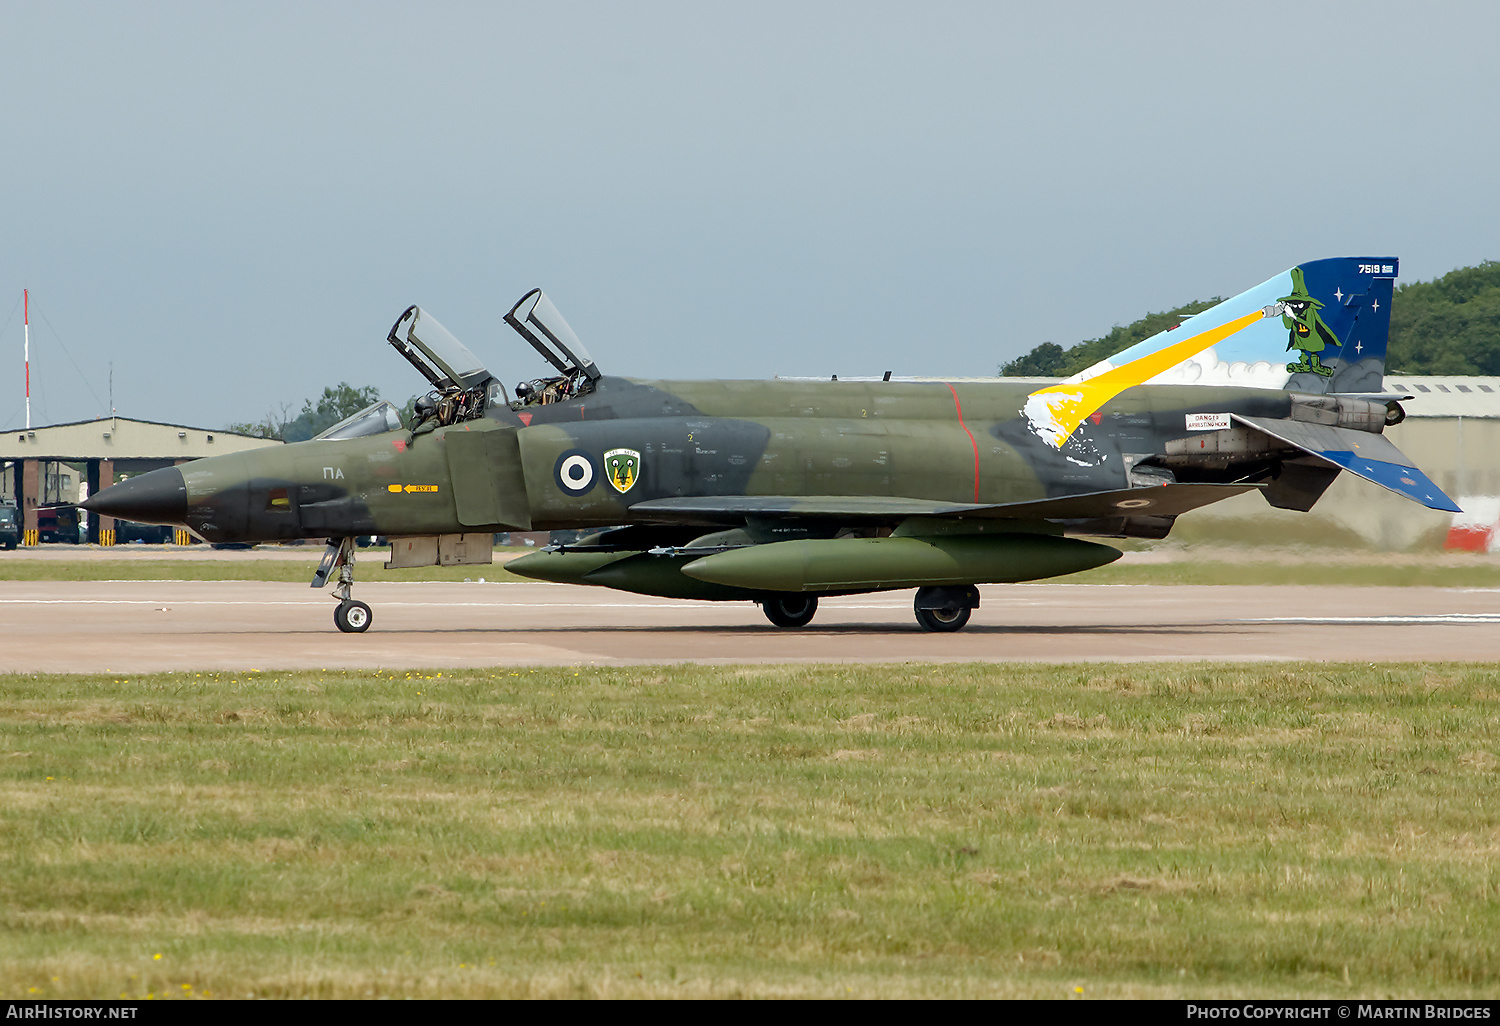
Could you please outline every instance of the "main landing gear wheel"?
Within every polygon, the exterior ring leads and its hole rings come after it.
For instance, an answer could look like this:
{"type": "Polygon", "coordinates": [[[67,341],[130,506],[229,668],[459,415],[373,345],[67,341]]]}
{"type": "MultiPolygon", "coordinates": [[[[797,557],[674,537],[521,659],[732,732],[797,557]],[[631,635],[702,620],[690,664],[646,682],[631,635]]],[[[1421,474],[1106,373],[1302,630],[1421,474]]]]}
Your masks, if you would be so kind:
{"type": "Polygon", "coordinates": [[[954,632],[963,628],[971,618],[971,609],[964,607],[947,609],[915,609],[915,615],[918,622],[925,630],[937,632],[954,632]]]}
{"type": "Polygon", "coordinates": [[[979,605],[980,597],[977,588],[972,585],[925,587],[918,589],[914,601],[914,612],[919,625],[926,630],[936,632],[954,632],[960,630],[968,623],[973,609],[979,605]]]}
{"type": "Polygon", "coordinates": [[[773,625],[782,628],[801,628],[811,622],[817,610],[818,600],[814,595],[791,594],[767,599],[761,602],[762,610],[773,625]]]}
{"type": "Polygon", "coordinates": [[[361,601],[350,600],[339,604],[334,610],[334,621],[339,630],[348,633],[360,633],[366,631],[370,625],[372,618],[371,608],[361,601]]]}

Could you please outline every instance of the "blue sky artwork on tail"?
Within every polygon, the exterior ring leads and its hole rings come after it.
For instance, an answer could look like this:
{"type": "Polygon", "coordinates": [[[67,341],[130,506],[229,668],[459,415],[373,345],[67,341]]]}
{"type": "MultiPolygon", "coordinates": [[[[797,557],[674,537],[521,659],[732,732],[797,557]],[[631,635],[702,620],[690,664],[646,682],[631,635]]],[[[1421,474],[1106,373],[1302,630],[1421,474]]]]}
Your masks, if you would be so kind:
{"type": "Polygon", "coordinates": [[[1193,336],[1199,336],[1259,309],[1266,316],[1146,379],[1151,383],[1199,383],[1270,387],[1309,392],[1371,393],[1382,391],[1391,297],[1400,262],[1394,257],[1349,257],[1310,261],[1293,268],[1088,368],[1070,380],[1082,381],[1123,366],[1193,336]]]}

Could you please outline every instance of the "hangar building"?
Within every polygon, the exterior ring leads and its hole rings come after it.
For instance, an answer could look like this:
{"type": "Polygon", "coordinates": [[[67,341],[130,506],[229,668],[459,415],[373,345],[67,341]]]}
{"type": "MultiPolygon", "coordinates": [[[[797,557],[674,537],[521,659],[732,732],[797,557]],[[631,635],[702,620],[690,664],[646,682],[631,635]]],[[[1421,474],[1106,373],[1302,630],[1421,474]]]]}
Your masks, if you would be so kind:
{"type": "MultiPolygon", "coordinates": [[[[57,502],[79,501],[78,485],[86,482],[89,494],[129,476],[207,456],[283,444],[278,441],[217,430],[114,417],[0,432],[0,500],[18,506],[26,544],[36,544],[39,521],[38,507],[57,502]],[[74,471],[68,464],[80,465],[80,481],[71,480],[74,471]]],[[[113,544],[115,528],[113,517],[90,516],[87,537],[90,543],[113,544]]]]}

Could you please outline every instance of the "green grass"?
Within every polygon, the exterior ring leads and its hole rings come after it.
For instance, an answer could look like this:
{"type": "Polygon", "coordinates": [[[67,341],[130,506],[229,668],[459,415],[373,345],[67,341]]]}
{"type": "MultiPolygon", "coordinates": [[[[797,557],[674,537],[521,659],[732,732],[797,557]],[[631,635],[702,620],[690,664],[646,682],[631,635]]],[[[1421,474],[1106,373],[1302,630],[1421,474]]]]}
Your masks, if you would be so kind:
{"type": "Polygon", "coordinates": [[[932,996],[1500,996],[1500,668],[1474,665],[908,666],[656,668],[0,677],[0,997],[932,996]]]}

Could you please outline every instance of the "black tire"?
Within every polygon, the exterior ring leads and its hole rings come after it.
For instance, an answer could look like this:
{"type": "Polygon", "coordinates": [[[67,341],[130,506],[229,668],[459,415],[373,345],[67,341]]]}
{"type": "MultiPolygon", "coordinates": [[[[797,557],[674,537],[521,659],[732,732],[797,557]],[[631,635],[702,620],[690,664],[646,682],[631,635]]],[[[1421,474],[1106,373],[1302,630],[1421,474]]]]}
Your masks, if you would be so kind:
{"type": "Polygon", "coordinates": [[[815,595],[792,594],[768,599],[761,602],[762,610],[773,625],[782,628],[802,628],[812,621],[817,610],[818,600],[815,595]]]}
{"type": "Polygon", "coordinates": [[[372,618],[371,608],[366,604],[358,601],[351,601],[338,604],[334,613],[334,621],[339,630],[348,633],[361,633],[369,629],[372,618]]]}
{"type": "Polygon", "coordinates": [[[947,609],[915,609],[915,616],[920,626],[929,631],[938,632],[955,632],[963,628],[969,621],[972,611],[967,606],[947,609]]]}

